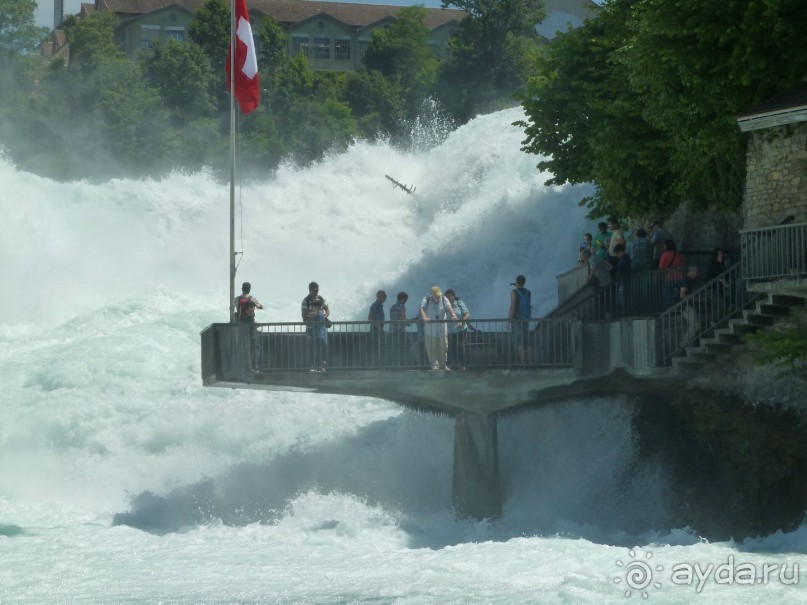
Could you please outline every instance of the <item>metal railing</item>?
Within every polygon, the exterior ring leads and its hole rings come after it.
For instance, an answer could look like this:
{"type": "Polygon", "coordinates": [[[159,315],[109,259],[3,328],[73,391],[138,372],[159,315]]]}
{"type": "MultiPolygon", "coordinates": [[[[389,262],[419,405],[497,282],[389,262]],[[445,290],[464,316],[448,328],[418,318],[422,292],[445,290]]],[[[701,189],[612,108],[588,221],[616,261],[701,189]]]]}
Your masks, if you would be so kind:
{"type": "Polygon", "coordinates": [[[742,278],[741,263],[737,263],[691,293],[687,298],[676,303],[660,315],[658,325],[661,336],[662,359],[665,365],[669,365],[673,357],[683,352],[686,347],[696,344],[700,338],[712,332],[716,328],[725,326],[731,318],[739,316],[742,310],[760,295],[748,292],[742,278]]]}
{"type": "Polygon", "coordinates": [[[807,278],[807,223],[793,224],[740,231],[742,252],[743,274],[745,280],[753,281],[789,278],[807,278]]]}
{"type": "MultiPolygon", "coordinates": [[[[688,260],[687,265],[663,270],[636,272],[615,279],[611,285],[596,289],[589,287],[589,296],[579,296],[579,302],[568,305],[564,308],[561,304],[558,310],[549,314],[555,317],[574,318],[583,321],[603,321],[654,316],[659,314],[677,302],[677,287],[685,275],[688,265],[695,265],[699,267],[702,275],[706,274],[705,270],[710,257],[710,253],[698,252],[689,252],[682,255],[688,260]]],[[[574,298],[569,296],[570,301],[574,298]]]]}
{"type": "Polygon", "coordinates": [[[560,368],[573,366],[572,321],[565,319],[534,319],[522,322],[511,322],[504,320],[471,320],[466,330],[459,332],[455,321],[431,321],[426,324],[417,320],[385,322],[382,330],[374,330],[370,321],[334,322],[328,327],[326,336],[303,323],[270,323],[256,324],[257,333],[255,357],[256,367],[262,372],[319,370],[324,366],[329,371],[353,370],[426,369],[431,367],[426,354],[426,340],[435,332],[446,331],[448,367],[452,369],[533,368],[560,368]]]}

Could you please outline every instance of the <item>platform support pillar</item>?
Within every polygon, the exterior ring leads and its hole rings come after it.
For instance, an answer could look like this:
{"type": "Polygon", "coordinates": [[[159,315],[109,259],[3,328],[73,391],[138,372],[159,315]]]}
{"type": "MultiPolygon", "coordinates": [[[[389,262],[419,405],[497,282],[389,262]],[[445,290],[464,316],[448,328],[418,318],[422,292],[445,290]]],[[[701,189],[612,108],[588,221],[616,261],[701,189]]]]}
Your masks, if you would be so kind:
{"type": "Polygon", "coordinates": [[[476,519],[497,518],[501,516],[501,499],[498,454],[497,419],[495,414],[483,414],[466,411],[462,411],[456,416],[455,430],[453,481],[453,507],[458,517],[476,519]]]}

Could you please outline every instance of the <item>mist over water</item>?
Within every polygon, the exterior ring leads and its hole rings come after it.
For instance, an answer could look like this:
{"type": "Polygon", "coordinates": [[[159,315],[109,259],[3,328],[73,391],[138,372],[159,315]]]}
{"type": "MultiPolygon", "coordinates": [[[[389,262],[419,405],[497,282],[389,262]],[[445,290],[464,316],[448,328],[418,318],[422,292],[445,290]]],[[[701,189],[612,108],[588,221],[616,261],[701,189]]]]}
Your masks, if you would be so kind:
{"type": "MultiPolygon", "coordinates": [[[[228,319],[228,188],[205,174],[176,175],[160,180],[56,183],[18,170],[1,160],[2,203],[0,341],[0,560],[0,603],[312,603],[625,602],[624,590],[612,580],[633,544],[654,550],[657,559],[723,562],[732,553],[758,563],[804,559],[806,528],[745,543],[708,544],[687,528],[670,526],[665,504],[671,489],[662,464],[637,457],[634,402],[620,396],[569,402],[502,419],[499,428],[504,514],[496,523],[455,520],[451,511],[453,420],[403,410],[393,403],[366,398],[201,388],[198,333],[209,323],[228,319]]],[[[401,152],[385,142],[360,143],[309,168],[282,167],[270,181],[240,187],[237,202],[238,283],[247,279],[264,306],[258,321],[296,321],[308,281],[317,280],[336,320],[364,319],[377,289],[410,293],[409,315],[434,283],[457,291],[477,318],[503,318],[515,274],[526,274],[538,315],[551,309],[556,299],[555,275],[575,264],[579,235],[593,228],[575,202],[590,191],[585,187],[546,188],[535,157],[520,153],[519,110],[508,110],[477,119],[434,145],[401,152]],[[385,174],[417,189],[413,197],[392,186],[385,174]]],[[[806,595],[800,586],[712,586],[712,600],[800,602],[806,595]]],[[[668,585],[652,595],[655,603],[694,598],[694,590],[668,585]]]]}

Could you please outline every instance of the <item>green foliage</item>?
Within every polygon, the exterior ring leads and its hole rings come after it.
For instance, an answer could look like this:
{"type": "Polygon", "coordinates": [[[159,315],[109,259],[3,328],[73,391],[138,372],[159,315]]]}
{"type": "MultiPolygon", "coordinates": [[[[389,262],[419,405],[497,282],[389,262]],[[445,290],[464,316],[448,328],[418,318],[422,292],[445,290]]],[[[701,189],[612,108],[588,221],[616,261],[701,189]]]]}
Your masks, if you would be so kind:
{"type": "Polygon", "coordinates": [[[726,0],[717,11],[712,0],[606,0],[598,17],[557,39],[535,63],[536,70],[521,101],[527,113],[525,151],[550,158],[542,160],[538,166],[553,173],[552,183],[596,182],[596,194],[586,201],[594,214],[666,213],[687,200],[702,206],[736,208],[741,202],[745,171],[745,140],[736,124],[736,117],[770,96],[793,87],[807,72],[807,38],[798,34],[800,24],[807,23],[807,4],[796,0],[726,0]]]}
{"type": "Polygon", "coordinates": [[[422,100],[433,91],[437,76],[437,59],[434,52],[429,45],[430,30],[424,23],[427,12],[422,6],[405,7],[398,12],[396,20],[388,27],[373,31],[369,45],[364,58],[364,64],[369,71],[376,70],[397,88],[402,98],[404,108],[409,116],[414,116],[422,100]]]}
{"type": "Polygon", "coordinates": [[[443,7],[453,7],[469,12],[469,17],[463,19],[449,43],[449,55],[440,68],[440,98],[461,121],[469,120],[479,109],[487,107],[496,99],[509,96],[523,86],[534,51],[540,40],[534,26],[544,18],[544,12],[539,0],[443,0],[443,7]]]}
{"type": "Polygon", "coordinates": [[[70,59],[69,66],[71,70],[92,70],[107,61],[124,58],[124,54],[117,46],[114,36],[114,28],[118,20],[112,12],[94,12],[87,17],[79,19],[75,16],[68,16],[63,22],[62,27],[65,32],[70,48],[70,59]]]}
{"type": "Polygon", "coordinates": [[[582,201],[589,207],[591,217],[615,214],[626,216],[637,214],[649,206],[659,209],[675,207],[676,202],[672,190],[674,179],[668,167],[670,150],[667,138],[644,119],[641,105],[635,95],[630,94],[624,69],[610,59],[613,53],[624,45],[627,33],[620,15],[606,13],[582,27],[564,34],[547,47],[535,63],[539,75],[529,80],[523,102],[526,114],[524,150],[544,157],[537,166],[553,174],[548,184],[596,182],[595,195],[582,201]]]}
{"type": "Polygon", "coordinates": [[[231,23],[230,10],[225,0],[206,0],[205,4],[197,11],[195,17],[190,24],[188,33],[190,39],[203,49],[216,73],[223,73],[229,44],[231,23]]]}
{"type": "Polygon", "coordinates": [[[156,89],[173,112],[179,125],[211,115],[216,109],[215,89],[222,81],[213,74],[209,60],[200,46],[191,41],[181,43],[170,39],[166,44],[156,43],[151,52],[144,55],[142,62],[147,80],[156,89]]]}
{"type": "Polygon", "coordinates": [[[769,330],[747,335],[743,338],[748,342],[752,343],[760,348],[760,353],[755,360],[759,365],[772,364],[778,367],[788,374],[803,375],[804,369],[807,365],[807,325],[800,325],[786,331],[779,331],[769,330]]]}
{"type": "Polygon", "coordinates": [[[36,0],[0,0],[0,60],[7,61],[13,56],[35,51],[47,34],[47,28],[36,26],[34,14],[37,6],[36,0]]]}
{"type": "Polygon", "coordinates": [[[268,15],[264,17],[262,26],[259,32],[260,48],[258,51],[258,65],[266,69],[270,70],[283,63],[287,60],[286,49],[288,48],[289,36],[286,32],[273,17],[268,15]]]}

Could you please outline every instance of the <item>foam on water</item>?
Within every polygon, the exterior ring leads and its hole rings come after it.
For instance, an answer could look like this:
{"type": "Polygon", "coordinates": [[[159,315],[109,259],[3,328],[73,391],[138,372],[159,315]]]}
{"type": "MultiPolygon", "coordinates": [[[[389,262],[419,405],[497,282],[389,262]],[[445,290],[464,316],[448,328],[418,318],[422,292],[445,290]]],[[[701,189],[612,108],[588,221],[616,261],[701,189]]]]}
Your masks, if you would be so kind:
{"type": "MultiPolygon", "coordinates": [[[[18,171],[4,160],[0,172],[3,184],[0,291],[6,304],[0,306],[0,580],[0,603],[312,603],[625,602],[624,588],[615,584],[631,544],[641,544],[669,567],[676,560],[722,563],[730,554],[758,564],[803,560],[805,528],[736,545],[703,543],[690,530],[665,526],[664,500],[669,488],[662,469],[636,457],[632,402],[619,397],[571,402],[502,420],[499,433],[505,513],[498,523],[457,521],[451,513],[453,421],[402,410],[392,403],[364,398],[201,388],[198,332],[227,316],[228,189],[205,174],[177,175],[161,180],[57,183],[18,171]]],[[[310,168],[283,167],[272,180],[243,186],[239,192],[238,249],[243,252],[238,275],[265,304],[260,321],[295,321],[309,280],[318,280],[336,319],[363,319],[376,289],[408,290],[412,306],[435,283],[458,290],[477,318],[505,315],[512,278],[524,272],[539,314],[551,308],[555,298],[555,275],[573,265],[579,235],[593,229],[576,203],[588,188],[545,188],[534,157],[519,153],[518,110],[478,118],[431,149],[403,153],[385,143],[361,143],[310,168]],[[392,187],[385,174],[417,187],[414,198],[392,187]]],[[[704,602],[803,602],[801,586],[710,586],[704,602]]],[[[652,594],[654,603],[696,599],[694,589],[666,584],[652,594]]]]}

